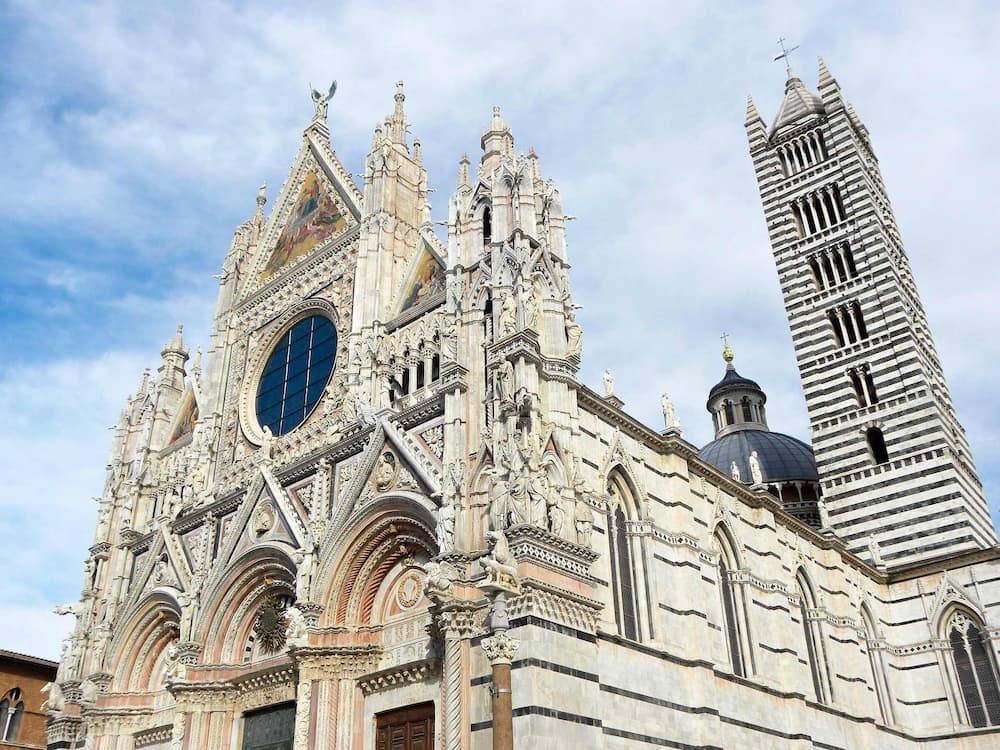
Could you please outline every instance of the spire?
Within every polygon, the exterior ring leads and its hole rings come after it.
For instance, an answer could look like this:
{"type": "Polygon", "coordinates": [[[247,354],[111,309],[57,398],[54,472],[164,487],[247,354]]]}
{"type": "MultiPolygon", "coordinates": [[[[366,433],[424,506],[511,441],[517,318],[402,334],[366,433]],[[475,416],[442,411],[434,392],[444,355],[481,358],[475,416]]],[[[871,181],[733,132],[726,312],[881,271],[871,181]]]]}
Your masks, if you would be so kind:
{"type": "Polygon", "coordinates": [[[394,97],[395,104],[393,113],[390,119],[390,136],[393,143],[401,144],[405,145],[407,124],[406,121],[404,107],[405,98],[404,89],[404,82],[401,80],[396,83],[396,91],[394,97]]]}
{"type": "Polygon", "coordinates": [[[490,168],[502,156],[513,156],[514,139],[510,130],[501,115],[501,108],[497,105],[493,105],[491,121],[489,128],[482,136],[481,143],[483,154],[481,162],[484,167],[490,168]]]}
{"type": "Polygon", "coordinates": [[[770,131],[772,135],[784,127],[795,125],[807,119],[817,117],[826,113],[824,102],[819,96],[808,90],[800,78],[791,75],[786,82],[784,97],[770,131]]]}
{"type": "Polygon", "coordinates": [[[748,95],[745,122],[745,126],[750,144],[751,152],[764,144],[766,140],[766,131],[764,123],[753,101],[752,96],[748,95]]]}
{"type": "Polygon", "coordinates": [[[189,352],[185,349],[183,341],[183,324],[178,324],[175,334],[171,340],[166,344],[161,352],[161,356],[174,353],[182,355],[186,361],[189,352]]]}
{"type": "Polygon", "coordinates": [[[256,208],[253,219],[255,225],[259,228],[263,226],[264,222],[264,208],[267,201],[267,185],[265,181],[260,187],[256,199],[256,208]]]}
{"type": "Polygon", "coordinates": [[[818,61],[819,76],[818,74],[818,85],[819,93],[827,111],[829,112],[844,104],[839,84],[833,76],[827,66],[823,58],[819,56],[818,61]]]}

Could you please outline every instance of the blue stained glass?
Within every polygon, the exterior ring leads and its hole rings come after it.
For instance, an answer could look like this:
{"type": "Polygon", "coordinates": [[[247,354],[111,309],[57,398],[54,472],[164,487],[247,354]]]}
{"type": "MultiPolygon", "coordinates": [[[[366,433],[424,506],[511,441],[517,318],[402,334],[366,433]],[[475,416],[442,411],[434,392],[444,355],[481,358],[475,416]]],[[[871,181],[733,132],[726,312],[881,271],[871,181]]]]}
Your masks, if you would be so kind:
{"type": "Polygon", "coordinates": [[[301,424],[309,415],[323,394],[332,373],[336,355],[337,333],[332,321],[323,316],[316,315],[298,322],[279,340],[266,363],[258,386],[256,402],[257,417],[261,427],[268,426],[275,435],[285,434],[301,424]]]}

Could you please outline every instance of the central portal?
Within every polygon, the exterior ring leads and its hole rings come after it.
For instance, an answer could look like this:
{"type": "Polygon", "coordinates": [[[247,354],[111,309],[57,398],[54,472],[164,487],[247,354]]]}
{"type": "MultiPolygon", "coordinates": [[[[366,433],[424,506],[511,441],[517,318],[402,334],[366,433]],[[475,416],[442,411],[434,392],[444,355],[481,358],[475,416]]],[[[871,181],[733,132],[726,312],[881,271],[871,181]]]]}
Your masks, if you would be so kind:
{"type": "Polygon", "coordinates": [[[433,746],[434,730],[434,703],[425,703],[376,715],[376,750],[431,750],[433,746]]]}
{"type": "Polygon", "coordinates": [[[245,718],[242,750],[292,750],[295,719],[295,704],[286,704],[248,713],[245,718]]]}

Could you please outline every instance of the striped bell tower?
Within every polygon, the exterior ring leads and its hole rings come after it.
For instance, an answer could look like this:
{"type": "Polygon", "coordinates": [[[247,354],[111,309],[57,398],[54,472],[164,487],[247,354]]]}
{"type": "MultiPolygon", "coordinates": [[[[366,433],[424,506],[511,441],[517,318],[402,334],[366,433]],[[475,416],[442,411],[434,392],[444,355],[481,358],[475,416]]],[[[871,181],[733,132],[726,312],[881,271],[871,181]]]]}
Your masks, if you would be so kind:
{"type": "Polygon", "coordinates": [[[745,126],[805,395],[824,501],[835,533],[855,552],[892,568],[996,544],[996,536],[963,427],[958,421],[868,132],[823,61],[819,62],[819,94],[811,92],[789,68],[784,98],[769,130],[749,99],[745,126]]]}

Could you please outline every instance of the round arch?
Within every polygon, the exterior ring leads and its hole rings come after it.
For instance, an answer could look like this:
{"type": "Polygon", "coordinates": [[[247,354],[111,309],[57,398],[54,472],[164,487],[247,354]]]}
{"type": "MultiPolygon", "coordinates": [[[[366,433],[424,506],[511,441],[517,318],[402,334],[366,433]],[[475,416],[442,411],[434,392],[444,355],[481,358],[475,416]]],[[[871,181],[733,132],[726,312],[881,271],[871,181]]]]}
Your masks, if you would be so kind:
{"type": "Polygon", "coordinates": [[[136,603],[131,612],[124,620],[125,624],[111,641],[107,658],[108,670],[112,675],[111,690],[115,692],[150,692],[160,687],[163,681],[165,668],[164,659],[167,645],[177,639],[179,631],[181,612],[173,593],[165,589],[158,589],[151,592],[136,603]]]}

